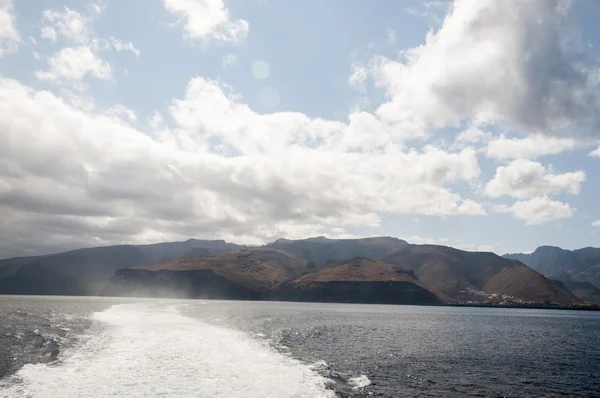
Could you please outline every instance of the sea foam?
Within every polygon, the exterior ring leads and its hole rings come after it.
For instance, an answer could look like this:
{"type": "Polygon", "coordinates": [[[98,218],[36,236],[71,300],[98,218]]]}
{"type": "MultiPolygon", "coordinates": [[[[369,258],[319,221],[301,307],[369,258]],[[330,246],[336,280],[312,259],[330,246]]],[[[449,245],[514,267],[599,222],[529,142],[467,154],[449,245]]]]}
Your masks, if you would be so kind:
{"type": "Polygon", "coordinates": [[[0,396],[66,397],[71,396],[85,397],[108,396],[146,397],[151,396],[202,397],[334,397],[333,392],[326,389],[327,380],[305,365],[269,348],[242,332],[204,323],[181,315],[172,302],[147,303],[116,305],[107,310],[93,315],[100,325],[91,339],[57,364],[44,364],[26,365],[17,374],[15,384],[0,392],[0,396]]]}
{"type": "Polygon", "coordinates": [[[356,389],[363,388],[371,384],[371,382],[369,378],[365,375],[360,375],[360,376],[348,379],[348,384],[354,388],[352,389],[356,389]]]}

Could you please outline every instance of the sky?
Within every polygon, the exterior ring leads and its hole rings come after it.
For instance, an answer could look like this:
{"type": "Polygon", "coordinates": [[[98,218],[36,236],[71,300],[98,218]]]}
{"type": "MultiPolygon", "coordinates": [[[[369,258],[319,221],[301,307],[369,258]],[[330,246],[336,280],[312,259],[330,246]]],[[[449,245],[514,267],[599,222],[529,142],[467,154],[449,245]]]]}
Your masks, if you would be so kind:
{"type": "Polygon", "coordinates": [[[216,238],[243,244],[262,244],[280,238],[393,236],[415,243],[431,243],[498,253],[529,252],[543,244],[572,249],[600,244],[600,3],[594,1],[537,0],[373,1],[349,0],[154,0],[46,1],[0,0],[0,258],[56,252],[80,247],[216,238]]]}

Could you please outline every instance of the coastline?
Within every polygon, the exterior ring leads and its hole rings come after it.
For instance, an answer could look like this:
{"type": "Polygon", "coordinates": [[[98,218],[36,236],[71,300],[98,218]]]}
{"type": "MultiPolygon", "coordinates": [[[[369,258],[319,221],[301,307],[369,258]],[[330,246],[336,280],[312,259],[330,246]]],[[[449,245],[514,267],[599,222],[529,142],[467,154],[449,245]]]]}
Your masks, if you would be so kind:
{"type": "Polygon", "coordinates": [[[126,299],[174,299],[197,300],[249,301],[254,302],[279,302],[302,303],[354,304],[367,305],[390,305],[407,306],[444,307],[463,307],[486,308],[519,309],[533,309],[583,311],[600,311],[600,305],[594,304],[563,306],[556,304],[533,303],[531,304],[497,305],[488,303],[452,303],[430,304],[420,304],[400,303],[396,304],[381,302],[354,302],[303,300],[300,299],[296,300],[285,299],[279,300],[266,298],[254,299],[219,298],[197,297],[188,297],[172,295],[162,295],[156,296],[142,295],[79,295],[57,294],[6,294],[0,293],[0,299],[3,297],[63,297],[67,298],[72,297],[126,299]]]}

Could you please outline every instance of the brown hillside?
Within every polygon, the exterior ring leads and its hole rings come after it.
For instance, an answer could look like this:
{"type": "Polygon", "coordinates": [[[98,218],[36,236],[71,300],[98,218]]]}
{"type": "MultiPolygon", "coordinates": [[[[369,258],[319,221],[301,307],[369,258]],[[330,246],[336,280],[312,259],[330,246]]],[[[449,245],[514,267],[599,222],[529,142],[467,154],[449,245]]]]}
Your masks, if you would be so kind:
{"type": "Polygon", "coordinates": [[[249,249],[233,253],[207,257],[186,257],[167,262],[137,267],[134,268],[155,271],[161,270],[180,271],[191,271],[209,269],[233,283],[244,286],[256,291],[266,291],[271,290],[283,283],[299,276],[306,270],[306,261],[299,260],[277,250],[261,249],[249,249]]]}
{"type": "Polygon", "coordinates": [[[483,299],[473,291],[481,291],[487,294],[507,295],[528,301],[545,302],[558,302],[564,304],[579,303],[579,299],[567,290],[550,282],[544,277],[518,261],[502,258],[492,253],[478,252],[468,252],[444,246],[426,245],[412,245],[388,257],[385,261],[412,268],[421,282],[451,297],[461,300],[472,300],[483,299]]]}
{"type": "Polygon", "coordinates": [[[356,258],[346,261],[329,263],[318,269],[284,285],[275,292],[275,298],[282,300],[363,303],[407,304],[438,304],[451,301],[448,297],[428,287],[416,279],[413,271],[409,268],[361,258],[356,258]]]}
{"type": "Polygon", "coordinates": [[[305,275],[291,282],[293,284],[303,284],[308,285],[314,282],[406,282],[414,284],[423,288],[431,292],[443,302],[449,302],[453,301],[451,298],[419,280],[413,271],[410,267],[403,266],[361,258],[356,258],[348,261],[334,262],[328,264],[314,272],[305,275]]]}
{"type": "Polygon", "coordinates": [[[294,283],[300,283],[317,281],[319,282],[342,281],[401,281],[418,282],[414,273],[410,268],[362,258],[356,258],[348,261],[331,263],[312,273],[303,276],[294,281],[294,283]]]}

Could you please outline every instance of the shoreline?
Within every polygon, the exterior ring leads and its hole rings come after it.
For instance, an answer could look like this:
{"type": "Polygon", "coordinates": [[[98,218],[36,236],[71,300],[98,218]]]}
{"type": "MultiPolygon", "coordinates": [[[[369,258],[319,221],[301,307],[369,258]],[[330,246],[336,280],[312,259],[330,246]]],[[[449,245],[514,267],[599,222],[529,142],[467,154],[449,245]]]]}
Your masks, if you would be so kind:
{"type": "Polygon", "coordinates": [[[131,295],[127,296],[109,295],[79,295],[57,294],[8,294],[0,293],[0,299],[2,296],[11,297],[61,297],[68,298],[73,297],[86,298],[139,299],[172,299],[195,300],[243,301],[254,302],[277,302],[300,303],[348,304],[369,305],[387,305],[410,306],[441,307],[463,307],[486,308],[519,309],[534,309],[557,310],[586,311],[600,311],[600,305],[596,304],[590,304],[579,306],[563,306],[539,303],[533,304],[497,305],[486,303],[477,304],[473,303],[466,304],[458,303],[428,304],[394,303],[360,302],[344,302],[289,300],[255,299],[257,300],[211,297],[213,298],[201,297],[154,296],[135,296],[131,295]]]}

